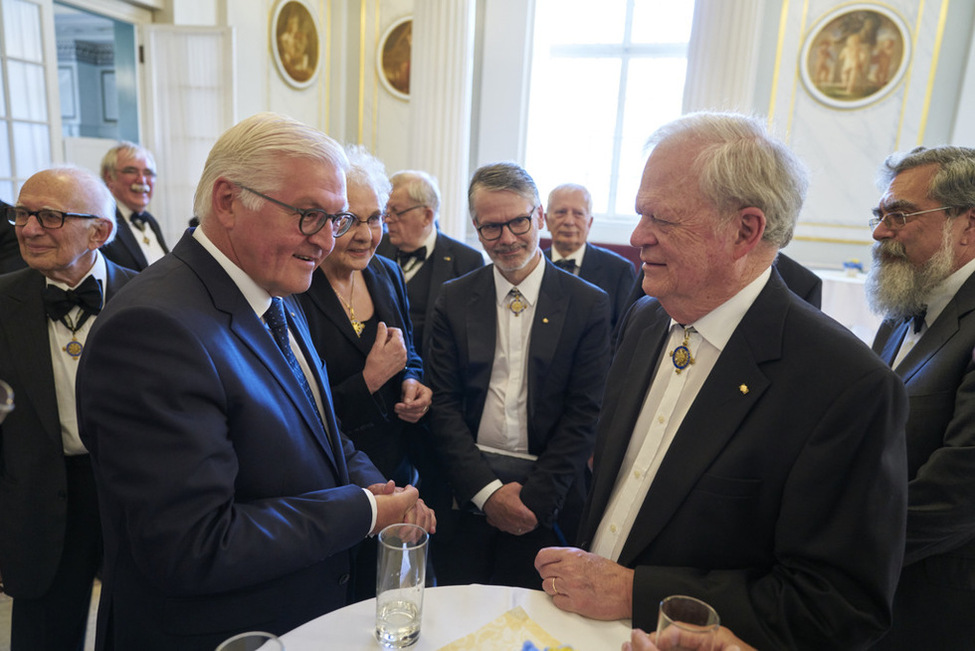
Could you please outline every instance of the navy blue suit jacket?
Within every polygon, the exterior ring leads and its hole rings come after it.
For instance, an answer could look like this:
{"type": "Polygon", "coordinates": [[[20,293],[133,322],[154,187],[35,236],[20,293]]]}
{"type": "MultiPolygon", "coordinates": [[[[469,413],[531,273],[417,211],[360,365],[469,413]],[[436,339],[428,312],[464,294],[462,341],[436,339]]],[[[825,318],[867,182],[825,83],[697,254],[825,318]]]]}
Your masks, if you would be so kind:
{"type": "MultiPolygon", "coordinates": [[[[0,427],[0,568],[6,592],[16,598],[36,598],[47,592],[55,575],[63,551],[67,505],[64,495],[67,489],[61,427],[48,333],[48,322],[42,298],[47,279],[39,272],[31,268],[0,276],[0,377],[12,386],[17,406],[0,427]]],[[[106,260],[105,301],[110,300],[135,273],[106,260]]]]}
{"type": "Polygon", "coordinates": [[[106,553],[97,639],[99,649],[213,649],[221,640],[244,630],[266,630],[280,634],[347,602],[350,567],[349,549],[369,533],[372,509],[361,487],[384,480],[371,462],[337,431],[326,374],[310,340],[302,311],[293,297],[285,299],[290,327],[311,366],[323,401],[327,435],[264,324],[217,261],[194,239],[190,229],[170,254],[143,272],[107,306],[92,330],[78,371],[78,407],[82,439],[90,450],[99,494],[106,553]]]}
{"type": "MultiPolygon", "coordinates": [[[[682,422],[660,466],[617,562],[634,570],[633,626],[654,628],[660,599],[682,593],[705,600],[720,613],[721,621],[746,642],[760,649],[861,649],[889,626],[891,602],[902,558],[906,514],[905,393],[901,381],[848,330],[793,294],[775,272],[733,333],[682,422]]],[[[595,448],[594,476],[579,539],[588,548],[606,509],[637,420],[668,337],[671,320],[656,299],[643,298],[624,316],[618,348],[608,377],[595,448]]]]}

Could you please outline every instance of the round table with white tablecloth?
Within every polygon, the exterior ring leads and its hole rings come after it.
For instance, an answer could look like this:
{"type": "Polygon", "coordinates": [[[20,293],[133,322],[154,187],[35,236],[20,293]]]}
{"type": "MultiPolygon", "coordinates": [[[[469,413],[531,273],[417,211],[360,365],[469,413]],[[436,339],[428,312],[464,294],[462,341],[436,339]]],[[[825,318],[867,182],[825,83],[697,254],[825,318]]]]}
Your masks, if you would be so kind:
{"type": "MultiPolygon", "coordinates": [[[[630,620],[598,621],[559,610],[545,592],[518,588],[474,584],[465,586],[448,586],[425,589],[420,639],[409,651],[434,651],[470,634],[485,630],[515,608],[521,607],[530,619],[562,644],[571,646],[576,651],[600,651],[619,648],[630,636],[630,620]]],[[[332,649],[373,651],[380,648],[374,636],[375,614],[375,598],[356,603],[313,620],[281,637],[287,651],[306,651],[332,649]]],[[[480,640],[477,646],[478,651],[491,651],[491,645],[480,640]]],[[[503,646],[504,651],[519,651],[522,639],[516,647],[503,646]]]]}

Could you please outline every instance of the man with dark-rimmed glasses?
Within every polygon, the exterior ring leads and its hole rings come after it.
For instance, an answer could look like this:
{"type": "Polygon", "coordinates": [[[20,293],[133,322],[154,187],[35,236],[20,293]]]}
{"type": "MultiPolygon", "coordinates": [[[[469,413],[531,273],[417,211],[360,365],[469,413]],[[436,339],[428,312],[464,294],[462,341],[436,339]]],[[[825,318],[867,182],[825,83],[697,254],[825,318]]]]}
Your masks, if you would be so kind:
{"type": "Polygon", "coordinates": [[[435,301],[444,282],[460,276],[484,265],[484,259],[479,251],[442,233],[437,226],[440,207],[440,193],[437,181],[431,174],[417,170],[403,170],[390,176],[392,187],[384,217],[386,232],[376,251],[380,255],[397,261],[403,271],[407,289],[414,341],[422,358],[426,361],[429,349],[430,331],[427,326],[432,318],[435,301]]]}
{"type": "Polygon", "coordinates": [[[488,583],[538,588],[533,563],[539,549],[574,539],[585,496],[586,461],[591,453],[609,356],[610,308],[607,293],[571,274],[561,272],[538,248],[543,216],[536,185],[524,169],[508,162],[478,168],[469,186],[469,208],[474,227],[493,264],[445,284],[435,306],[427,377],[435,395],[429,417],[433,435],[459,507],[434,540],[434,562],[441,584],[488,583]]]}
{"type": "Polygon", "coordinates": [[[82,437],[91,452],[104,523],[106,558],[96,642],[97,649],[212,649],[233,634],[256,628],[279,634],[347,603],[350,595],[351,548],[390,523],[408,520],[432,530],[435,521],[413,487],[395,488],[339,429],[322,360],[312,345],[306,319],[294,295],[309,289],[313,273],[334,247],[334,237],[351,226],[346,193],[347,158],[339,144],[318,130],[274,113],[253,114],[224,133],[210,152],[194,197],[200,226],[186,232],[171,253],[141,273],[93,329],[79,372],[78,413],[82,437]]]}
{"type": "Polygon", "coordinates": [[[95,174],[78,168],[62,167],[38,172],[24,183],[15,206],[6,207],[2,218],[15,230],[22,257],[30,267],[0,277],[0,378],[12,386],[18,405],[0,426],[0,569],[4,591],[13,596],[11,647],[12,651],[59,651],[83,647],[93,583],[102,558],[102,539],[90,455],[79,437],[75,408],[75,374],[90,331],[104,304],[136,273],[119,267],[99,253],[99,247],[114,236],[115,201],[95,174]]]}
{"type": "Polygon", "coordinates": [[[870,222],[876,242],[866,292],[872,308],[885,317],[872,347],[905,382],[911,406],[906,431],[908,458],[908,516],[904,565],[895,596],[892,627],[877,649],[972,649],[975,639],[975,513],[975,365],[971,356],[975,345],[975,149],[942,145],[891,155],[880,169],[884,192],[870,222]]]}

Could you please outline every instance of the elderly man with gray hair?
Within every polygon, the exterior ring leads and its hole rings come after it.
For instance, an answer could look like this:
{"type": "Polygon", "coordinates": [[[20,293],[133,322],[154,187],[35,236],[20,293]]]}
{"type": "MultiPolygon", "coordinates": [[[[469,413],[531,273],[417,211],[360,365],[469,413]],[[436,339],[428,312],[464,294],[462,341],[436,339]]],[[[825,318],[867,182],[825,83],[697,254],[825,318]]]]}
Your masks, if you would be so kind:
{"type": "Polygon", "coordinates": [[[870,224],[874,229],[874,264],[868,276],[867,291],[872,308],[886,317],[872,346],[905,382],[910,408],[906,432],[908,456],[908,518],[904,565],[895,597],[893,627],[877,649],[972,649],[975,639],[975,513],[975,365],[971,356],[975,343],[975,149],[942,145],[891,155],[880,170],[883,193],[870,224]]]}
{"type": "Polygon", "coordinates": [[[108,190],[93,173],[74,167],[58,167],[35,173],[23,185],[15,205],[6,208],[4,216],[14,230],[28,268],[0,276],[0,377],[12,386],[18,405],[0,426],[0,571],[4,591],[13,597],[10,648],[14,651],[80,649],[84,642],[93,582],[102,559],[102,538],[90,456],[80,437],[75,410],[75,390],[78,361],[106,301],[112,298],[135,273],[114,264],[99,253],[99,247],[113,239],[115,204],[108,190]]]}

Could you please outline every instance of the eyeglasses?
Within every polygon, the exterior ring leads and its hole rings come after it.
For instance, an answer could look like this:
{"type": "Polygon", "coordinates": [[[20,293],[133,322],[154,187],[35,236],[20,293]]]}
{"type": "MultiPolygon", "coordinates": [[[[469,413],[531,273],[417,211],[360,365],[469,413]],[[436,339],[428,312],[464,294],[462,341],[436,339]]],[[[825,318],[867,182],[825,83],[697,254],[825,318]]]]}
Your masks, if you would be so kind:
{"type": "Polygon", "coordinates": [[[532,227],[532,221],[537,205],[529,215],[517,217],[506,222],[487,224],[475,227],[484,241],[492,241],[500,238],[506,225],[513,235],[521,235],[530,231],[532,227]]]}
{"type": "Polygon", "coordinates": [[[7,220],[10,224],[18,227],[22,227],[26,226],[31,216],[35,216],[41,227],[45,229],[58,229],[63,227],[65,219],[69,217],[83,219],[99,219],[98,215],[66,212],[48,209],[43,209],[35,211],[31,211],[22,207],[7,207],[6,212],[7,220]]]}
{"type": "Polygon", "coordinates": [[[130,176],[138,176],[140,175],[152,179],[156,177],[156,173],[154,170],[147,168],[141,169],[129,166],[119,169],[115,169],[118,174],[130,176]]]}
{"type": "Polygon", "coordinates": [[[871,229],[876,229],[881,222],[889,229],[896,229],[905,226],[908,222],[908,218],[918,215],[939,211],[952,209],[952,206],[943,206],[941,207],[908,213],[896,211],[884,214],[879,208],[874,210],[874,218],[870,219],[868,223],[871,229]]]}
{"type": "Polygon", "coordinates": [[[384,215],[381,213],[375,213],[364,219],[360,218],[354,213],[349,212],[348,214],[352,216],[354,223],[353,225],[358,224],[365,224],[371,228],[377,228],[381,226],[384,220],[384,215]]]}
{"type": "Polygon", "coordinates": [[[418,204],[399,211],[389,210],[388,208],[384,214],[384,221],[389,221],[398,219],[406,213],[426,206],[423,204],[418,204]]]}
{"type": "Polygon", "coordinates": [[[238,187],[297,214],[300,216],[299,225],[300,232],[308,237],[321,231],[327,222],[331,220],[331,229],[333,236],[338,237],[346,233],[351,227],[357,218],[350,212],[342,212],[333,215],[321,209],[300,209],[275,199],[241,184],[234,182],[238,187]]]}

